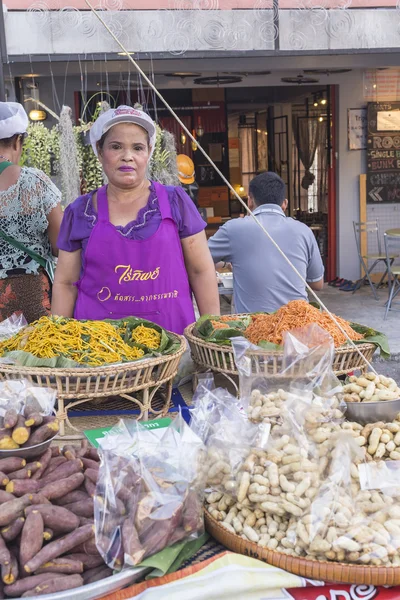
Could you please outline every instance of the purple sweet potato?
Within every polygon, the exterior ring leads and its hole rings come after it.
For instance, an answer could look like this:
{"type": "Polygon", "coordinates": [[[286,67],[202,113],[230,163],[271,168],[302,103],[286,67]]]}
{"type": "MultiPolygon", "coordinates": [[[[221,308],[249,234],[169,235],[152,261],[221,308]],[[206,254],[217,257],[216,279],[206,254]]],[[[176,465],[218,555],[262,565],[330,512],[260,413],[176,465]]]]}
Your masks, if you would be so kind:
{"type": "Polygon", "coordinates": [[[71,550],[80,544],[82,544],[93,537],[93,527],[89,525],[81,527],[57,540],[51,542],[42,548],[29,562],[24,565],[25,572],[30,573],[34,572],[44,564],[55,558],[57,558],[71,550]]]}
{"type": "Polygon", "coordinates": [[[97,471],[99,470],[99,463],[91,459],[87,458],[83,458],[81,459],[85,468],[89,468],[94,469],[97,471]]]}
{"type": "Polygon", "coordinates": [[[85,455],[85,458],[87,458],[99,463],[100,459],[97,448],[89,447],[85,455]]]}
{"type": "Polygon", "coordinates": [[[111,576],[113,573],[112,569],[104,565],[103,566],[87,570],[83,575],[84,585],[87,585],[94,582],[99,581],[111,576]]]}
{"type": "Polygon", "coordinates": [[[59,506],[64,506],[71,503],[78,502],[82,500],[86,500],[88,499],[88,495],[86,491],[80,490],[75,490],[71,492],[70,492],[61,498],[54,500],[54,503],[59,506]]]}
{"type": "Polygon", "coordinates": [[[142,560],[146,552],[146,549],[142,547],[139,538],[134,522],[134,515],[127,517],[122,526],[122,540],[124,551],[124,553],[129,555],[134,565],[139,564],[142,560]]]}
{"type": "Polygon", "coordinates": [[[59,429],[58,423],[59,422],[55,421],[51,423],[46,423],[37,428],[33,432],[26,440],[23,444],[23,447],[30,447],[44,442],[57,434],[59,429]]]}
{"type": "Polygon", "coordinates": [[[153,511],[148,521],[153,522],[153,525],[145,530],[143,536],[141,536],[141,542],[146,551],[145,557],[152,555],[160,551],[164,548],[169,545],[169,541],[173,533],[178,526],[182,518],[183,508],[183,504],[178,500],[174,500],[153,511]]]}
{"type": "Polygon", "coordinates": [[[83,553],[89,555],[95,555],[95,556],[99,554],[99,551],[97,547],[96,540],[94,536],[93,536],[84,542],[77,544],[75,547],[71,548],[71,552],[74,553],[83,553]]]}
{"type": "Polygon", "coordinates": [[[7,501],[0,505],[0,527],[5,526],[9,524],[15,520],[19,515],[30,503],[30,499],[29,495],[24,495],[22,497],[7,501]]]}
{"type": "Polygon", "coordinates": [[[184,528],[179,527],[175,529],[170,538],[168,541],[168,546],[171,546],[180,541],[188,536],[188,532],[186,532],[184,528]]]}
{"type": "Polygon", "coordinates": [[[51,447],[52,457],[59,457],[61,453],[60,447],[58,446],[53,446],[51,447]]]}
{"type": "Polygon", "coordinates": [[[9,480],[15,480],[30,479],[32,474],[32,471],[27,464],[24,468],[18,470],[10,473],[8,475],[9,480]]]}
{"type": "Polygon", "coordinates": [[[46,476],[56,469],[57,468],[62,464],[67,462],[66,458],[62,456],[56,456],[58,457],[51,458],[51,459],[44,474],[42,475],[46,476]]]}
{"type": "Polygon", "coordinates": [[[25,415],[25,426],[30,427],[36,427],[40,426],[43,422],[43,416],[38,412],[32,412],[27,418],[25,415]]]}
{"type": "Polygon", "coordinates": [[[26,443],[30,436],[30,428],[25,425],[25,417],[22,415],[18,415],[17,422],[13,429],[12,434],[12,440],[20,446],[26,443]]]}
{"type": "Polygon", "coordinates": [[[18,419],[18,415],[17,411],[13,408],[9,408],[6,412],[4,416],[3,426],[7,429],[13,429],[17,423],[18,419]]]}
{"type": "Polygon", "coordinates": [[[50,573],[35,575],[22,579],[20,579],[11,585],[5,587],[5,592],[8,597],[20,597],[25,592],[49,580],[54,579],[54,575],[50,573]]]}
{"type": "Polygon", "coordinates": [[[86,500],[82,500],[71,504],[65,505],[65,508],[69,510],[76,515],[88,518],[92,518],[94,514],[94,504],[92,498],[87,498],[86,500]]]}
{"type": "Polygon", "coordinates": [[[9,450],[16,449],[20,446],[12,439],[12,430],[10,429],[0,429],[0,449],[3,450],[9,450]]]}
{"type": "Polygon", "coordinates": [[[198,493],[194,490],[190,490],[186,497],[184,502],[183,515],[183,526],[186,532],[188,533],[197,531],[201,529],[203,525],[203,516],[202,505],[198,493]]]}
{"type": "Polygon", "coordinates": [[[19,556],[21,566],[25,565],[29,561],[40,551],[43,545],[43,540],[44,522],[41,513],[35,509],[27,515],[22,531],[20,543],[20,551],[19,556]]]}
{"type": "Polygon", "coordinates": [[[46,497],[39,493],[32,493],[31,495],[30,493],[31,504],[34,505],[41,504],[45,504],[49,505],[52,503],[46,497]]]}
{"type": "Polygon", "coordinates": [[[31,479],[16,479],[8,483],[6,487],[6,491],[13,494],[18,497],[20,497],[26,494],[39,492],[40,488],[39,482],[31,479]]]}
{"type": "Polygon", "coordinates": [[[88,524],[94,524],[94,518],[89,519],[91,518],[84,517],[80,516],[79,519],[80,526],[88,524]]]}
{"type": "Polygon", "coordinates": [[[19,517],[8,525],[0,530],[1,535],[6,542],[13,541],[20,533],[23,527],[25,521],[25,517],[19,517]]]}
{"type": "Polygon", "coordinates": [[[67,533],[73,531],[79,527],[79,518],[73,513],[65,508],[66,507],[55,506],[51,504],[42,504],[40,505],[30,506],[26,508],[26,514],[28,515],[34,511],[39,511],[43,519],[45,527],[49,527],[58,534],[61,533],[67,533]]]}
{"type": "Polygon", "coordinates": [[[0,504],[1,504],[10,500],[16,499],[14,498],[16,497],[12,494],[4,490],[0,490],[0,504]]]}
{"type": "Polygon", "coordinates": [[[85,438],[83,439],[82,439],[80,448],[77,451],[77,456],[82,457],[86,457],[87,453],[89,449],[89,444],[87,439],[85,438]]]}
{"type": "Polygon", "coordinates": [[[42,468],[42,463],[38,460],[39,461],[35,461],[28,463],[27,462],[26,468],[30,470],[32,475],[33,476],[38,470],[42,468]]]}
{"type": "Polygon", "coordinates": [[[10,477],[4,473],[2,472],[0,472],[0,486],[5,486],[9,483],[10,477]]]}
{"type": "MultiPolygon", "coordinates": [[[[125,515],[127,512],[124,502],[117,497],[115,499],[115,508],[117,509],[117,513],[121,516],[125,515]]],[[[103,496],[97,495],[96,498],[96,502],[99,507],[101,507],[102,510],[106,510],[106,507],[103,496]]]]}
{"type": "Polygon", "coordinates": [[[10,457],[8,458],[0,459],[0,471],[6,474],[11,472],[16,471],[22,468],[26,465],[26,460],[22,458],[16,457],[10,457]]]}
{"type": "Polygon", "coordinates": [[[56,499],[62,497],[67,493],[73,491],[79,487],[83,483],[84,479],[83,473],[76,473],[71,476],[61,480],[49,483],[42,488],[41,487],[40,493],[42,494],[50,500],[56,499]]]}
{"type": "Polygon", "coordinates": [[[49,527],[45,527],[43,533],[43,540],[47,542],[48,541],[52,540],[54,537],[54,531],[50,528],[49,527]]]}
{"type": "Polygon", "coordinates": [[[68,460],[75,460],[77,457],[77,448],[72,445],[65,445],[63,448],[63,454],[67,459],[68,460]]]}
{"type": "Polygon", "coordinates": [[[99,470],[98,469],[86,468],[85,472],[84,473],[86,478],[87,478],[95,484],[97,484],[99,474],[99,470]]]}
{"type": "Polygon", "coordinates": [[[100,554],[94,555],[90,555],[82,553],[76,553],[72,554],[69,554],[63,558],[67,558],[71,560],[75,560],[81,562],[83,565],[84,570],[95,568],[100,566],[104,566],[104,561],[100,554]]]}
{"type": "Polygon", "coordinates": [[[52,457],[52,452],[51,448],[48,448],[39,458],[40,467],[32,476],[33,479],[37,480],[41,478],[49,465],[50,461],[52,457]]]}
{"type": "Polygon", "coordinates": [[[85,479],[84,484],[86,490],[89,496],[92,498],[95,496],[96,492],[96,484],[94,483],[85,475],[85,479]]]}
{"type": "Polygon", "coordinates": [[[84,568],[82,562],[76,559],[72,559],[68,557],[64,557],[60,558],[56,558],[46,563],[35,572],[39,574],[48,572],[53,573],[59,573],[67,575],[79,573],[83,573],[84,568]]]}
{"type": "Polygon", "coordinates": [[[26,597],[46,595],[56,594],[55,593],[72,589],[80,587],[83,585],[83,580],[81,576],[77,574],[73,575],[57,576],[53,574],[53,579],[48,580],[32,589],[31,589],[24,593],[21,597],[26,597]]]}
{"type": "Polygon", "coordinates": [[[56,469],[49,474],[42,477],[41,482],[44,486],[45,485],[52,482],[59,481],[68,477],[74,474],[82,471],[83,465],[80,459],[71,460],[58,466],[56,469]]]}
{"type": "Polygon", "coordinates": [[[5,541],[1,536],[0,538],[0,565],[6,565],[10,563],[11,559],[11,555],[9,550],[6,545],[5,541]]]}
{"type": "Polygon", "coordinates": [[[14,584],[18,578],[19,572],[19,567],[17,558],[12,553],[10,562],[6,565],[1,565],[1,570],[2,580],[4,584],[9,585],[14,584]]]}

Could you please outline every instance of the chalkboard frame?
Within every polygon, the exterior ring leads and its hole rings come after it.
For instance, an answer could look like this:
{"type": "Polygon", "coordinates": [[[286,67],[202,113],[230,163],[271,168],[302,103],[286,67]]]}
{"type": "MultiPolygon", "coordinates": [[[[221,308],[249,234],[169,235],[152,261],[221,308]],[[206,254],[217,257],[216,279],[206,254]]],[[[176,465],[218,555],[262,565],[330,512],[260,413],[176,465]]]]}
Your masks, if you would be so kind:
{"type": "Polygon", "coordinates": [[[367,131],[367,165],[366,188],[366,198],[367,204],[387,204],[400,203],[400,131],[378,131],[377,126],[377,115],[379,111],[400,111],[400,102],[372,102],[368,103],[367,131]]]}

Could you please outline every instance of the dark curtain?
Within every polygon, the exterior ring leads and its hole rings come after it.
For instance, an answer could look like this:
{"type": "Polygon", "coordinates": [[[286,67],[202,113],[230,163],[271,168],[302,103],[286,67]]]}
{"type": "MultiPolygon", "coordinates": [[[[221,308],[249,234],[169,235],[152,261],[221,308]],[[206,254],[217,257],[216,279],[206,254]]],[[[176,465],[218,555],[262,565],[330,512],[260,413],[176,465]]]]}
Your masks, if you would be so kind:
{"type": "MultiPolygon", "coordinates": [[[[304,164],[305,172],[300,185],[306,190],[314,183],[315,177],[310,170],[314,162],[316,150],[320,141],[321,124],[316,117],[312,118],[301,117],[296,119],[295,127],[294,128],[296,144],[301,162],[304,164]]],[[[326,133],[324,138],[326,140],[326,133]]]]}

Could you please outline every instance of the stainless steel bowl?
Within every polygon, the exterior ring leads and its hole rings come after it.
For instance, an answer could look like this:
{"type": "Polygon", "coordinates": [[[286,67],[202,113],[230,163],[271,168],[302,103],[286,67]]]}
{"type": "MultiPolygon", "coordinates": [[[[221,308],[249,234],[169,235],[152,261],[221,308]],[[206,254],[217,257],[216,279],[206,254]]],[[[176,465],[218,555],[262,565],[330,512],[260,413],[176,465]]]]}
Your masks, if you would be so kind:
{"type": "Polygon", "coordinates": [[[354,421],[363,424],[373,423],[381,421],[386,423],[393,421],[396,416],[400,413],[400,399],[393,400],[372,402],[346,402],[347,408],[345,415],[346,419],[350,421],[354,421]]]}
{"type": "Polygon", "coordinates": [[[8,450],[0,450],[0,459],[5,458],[17,456],[18,457],[26,459],[33,459],[39,456],[44,453],[53,441],[58,434],[57,432],[54,436],[42,443],[29,447],[24,448],[22,447],[16,449],[8,450]]]}

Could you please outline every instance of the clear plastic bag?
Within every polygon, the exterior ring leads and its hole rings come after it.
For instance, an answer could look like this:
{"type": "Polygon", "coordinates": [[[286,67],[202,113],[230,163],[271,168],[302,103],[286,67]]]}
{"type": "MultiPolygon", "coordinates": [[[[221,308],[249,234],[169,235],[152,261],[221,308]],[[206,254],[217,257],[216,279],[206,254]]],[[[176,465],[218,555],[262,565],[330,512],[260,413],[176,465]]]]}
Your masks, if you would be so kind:
{"type": "Polygon", "coordinates": [[[7,410],[14,409],[18,413],[22,413],[25,408],[29,408],[33,412],[37,412],[45,416],[48,416],[54,413],[57,394],[55,390],[34,385],[27,380],[22,379],[20,380],[8,380],[0,382],[0,417],[4,417],[7,410]]]}
{"type": "Polygon", "coordinates": [[[233,498],[238,498],[247,492],[246,483],[252,473],[257,461],[256,457],[257,453],[264,456],[264,449],[268,442],[270,424],[255,424],[249,421],[238,399],[222,388],[208,390],[205,386],[200,386],[196,392],[196,403],[192,413],[191,427],[203,441],[206,447],[206,456],[203,463],[203,470],[207,488],[228,495],[233,498]]]}
{"type": "Polygon", "coordinates": [[[346,407],[343,401],[342,387],[332,370],[334,347],[332,338],[317,325],[310,325],[305,328],[286,333],[284,339],[284,350],[277,373],[277,355],[262,348],[255,347],[242,337],[231,340],[239,373],[241,398],[250,419],[256,422],[266,420],[279,424],[283,405],[290,399],[299,399],[304,402],[321,407],[321,419],[329,420],[342,418],[346,407]]]}
{"type": "Polygon", "coordinates": [[[400,565],[400,488],[398,482],[398,468],[391,469],[384,463],[363,463],[364,454],[351,435],[342,432],[331,440],[332,444],[328,473],[309,509],[296,523],[292,523],[286,534],[287,542],[294,550],[295,554],[321,560],[328,560],[376,566],[400,565]]]}
{"type": "Polygon", "coordinates": [[[0,323],[0,342],[10,338],[17,333],[22,329],[27,326],[28,323],[22,313],[13,313],[11,316],[0,323]]]}
{"type": "Polygon", "coordinates": [[[123,421],[102,440],[99,451],[101,462],[96,496],[94,501],[96,537],[97,546],[106,563],[116,569],[139,564],[143,559],[179,541],[197,537],[203,532],[202,506],[204,483],[201,478],[200,465],[204,456],[204,447],[200,439],[193,433],[180,414],[167,429],[161,439],[135,421],[123,421]]]}

